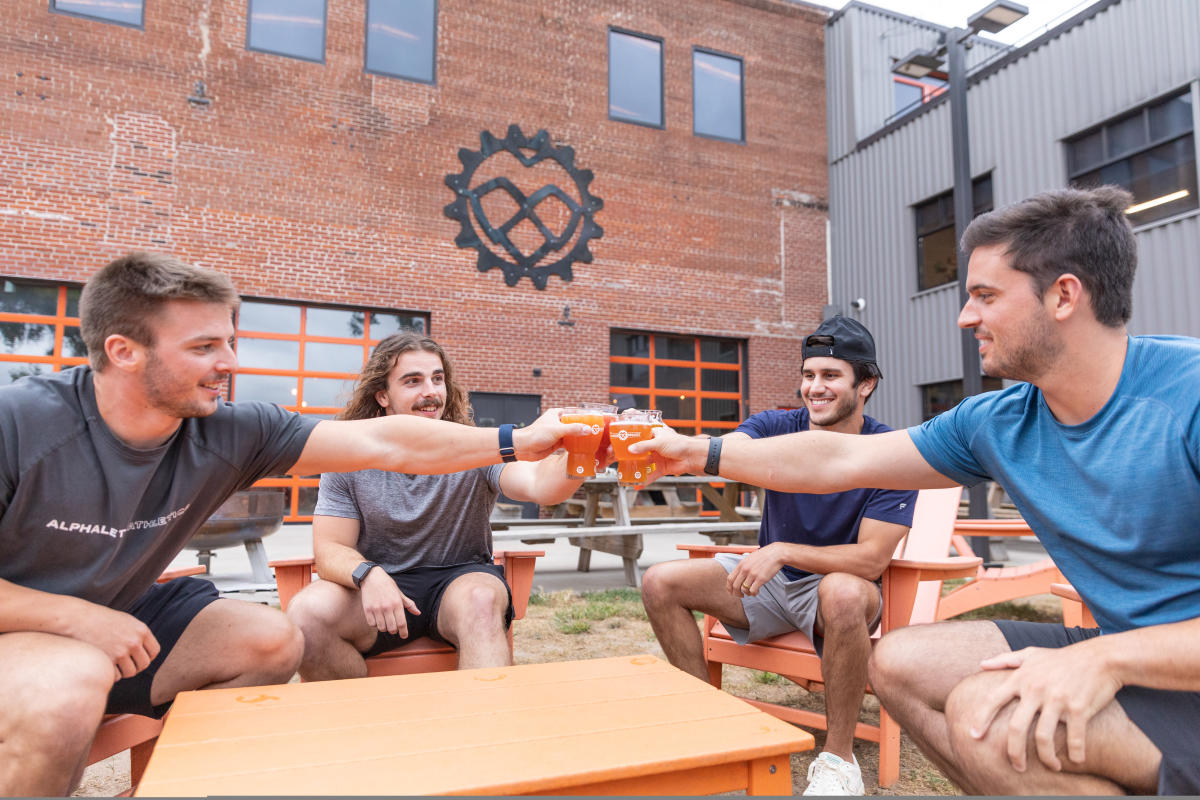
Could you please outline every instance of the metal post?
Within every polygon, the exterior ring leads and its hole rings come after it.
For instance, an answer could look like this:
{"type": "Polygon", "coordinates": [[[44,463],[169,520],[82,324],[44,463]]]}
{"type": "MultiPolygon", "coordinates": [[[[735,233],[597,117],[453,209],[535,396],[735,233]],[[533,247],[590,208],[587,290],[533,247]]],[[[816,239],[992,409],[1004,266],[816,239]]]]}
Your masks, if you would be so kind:
{"type": "MultiPolygon", "coordinates": [[[[947,33],[947,49],[949,80],[949,102],[952,130],[953,182],[953,196],[960,307],[967,301],[968,258],[961,248],[961,239],[973,216],[973,191],[969,147],[967,97],[967,81],[965,59],[965,41],[972,32],[962,28],[955,28],[947,33]]],[[[972,330],[962,329],[961,334],[964,397],[979,394],[982,390],[981,370],[977,343],[972,330]]],[[[988,518],[987,485],[979,484],[968,490],[969,502],[969,514],[971,518],[988,518]]],[[[986,561],[990,561],[990,549],[987,537],[972,537],[971,545],[975,552],[986,561]]]]}

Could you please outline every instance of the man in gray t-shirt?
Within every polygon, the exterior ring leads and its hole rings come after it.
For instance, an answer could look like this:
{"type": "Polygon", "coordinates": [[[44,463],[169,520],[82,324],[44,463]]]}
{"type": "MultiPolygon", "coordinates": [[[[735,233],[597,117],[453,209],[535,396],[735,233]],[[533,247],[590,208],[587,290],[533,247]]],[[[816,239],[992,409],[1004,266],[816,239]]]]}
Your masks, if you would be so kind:
{"type": "Polygon", "coordinates": [[[238,363],[231,347],[237,295],[228,277],[160,255],[136,252],[109,264],[90,278],[80,300],[81,330],[92,364],[0,387],[0,665],[0,795],[66,795],[77,782],[104,711],[162,715],[178,691],[287,682],[294,673],[304,649],[301,634],[282,614],[264,606],[219,598],[210,582],[185,577],[157,587],[154,580],[202,523],[229,495],[268,474],[291,471],[302,474],[375,468],[407,472],[471,470],[510,459],[539,459],[558,449],[562,435],[583,428],[546,419],[514,432],[403,417],[358,421],[312,421],[269,404],[223,402],[221,394],[238,363]]]}
{"type": "MultiPolygon", "coordinates": [[[[323,474],[313,523],[315,564],[322,579],[303,589],[289,605],[288,615],[304,632],[305,650],[299,672],[306,681],[366,676],[364,658],[424,635],[453,644],[459,651],[459,669],[511,664],[507,633],[512,614],[511,601],[502,570],[492,563],[490,514],[500,490],[515,500],[549,504],[567,499],[580,484],[567,477],[562,455],[533,464],[517,463],[487,466],[451,474],[415,475],[375,470],[323,474]]],[[[414,334],[397,334],[380,341],[365,365],[343,419],[415,416],[469,423],[466,393],[455,381],[452,366],[443,349],[430,339],[414,334]]],[[[551,410],[541,420],[557,417],[551,410]]]]}

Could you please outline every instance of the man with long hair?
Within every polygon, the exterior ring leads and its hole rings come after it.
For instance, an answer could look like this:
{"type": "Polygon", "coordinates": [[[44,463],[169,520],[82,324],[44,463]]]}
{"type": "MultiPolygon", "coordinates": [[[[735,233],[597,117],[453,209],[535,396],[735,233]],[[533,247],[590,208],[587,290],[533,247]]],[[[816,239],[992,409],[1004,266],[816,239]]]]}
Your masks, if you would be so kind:
{"type": "Polygon", "coordinates": [[[227,276],[159,254],[134,252],[103,267],[86,282],[80,301],[81,329],[91,364],[0,386],[0,665],[0,795],[66,795],[78,781],[102,714],[128,712],[161,717],[179,691],[285,682],[294,674],[304,648],[300,632],[280,613],[264,606],[220,598],[209,581],[184,577],[159,586],[154,581],[202,524],[229,496],[268,475],[377,468],[407,473],[464,470],[515,458],[538,459],[558,449],[562,436],[582,428],[545,419],[519,431],[486,429],[409,416],[357,421],[317,421],[265,403],[223,402],[222,391],[237,366],[232,318],[239,299],[227,276]]]}
{"type": "MultiPolygon", "coordinates": [[[[501,568],[492,563],[490,515],[500,491],[515,500],[551,504],[567,499],[580,484],[567,477],[563,455],[536,463],[507,463],[441,475],[414,475],[378,470],[323,474],[313,523],[315,564],[322,579],[303,589],[289,605],[288,614],[304,633],[305,649],[299,672],[306,681],[366,676],[365,658],[424,635],[458,648],[460,669],[510,664],[507,630],[513,615],[510,593],[501,568]]],[[[445,351],[431,339],[410,332],[390,336],[378,344],[363,369],[342,419],[415,416],[471,424],[471,410],[445,351]]],[[[542,419],[556,417],[557,411],[548,411],[542,419]]]]}

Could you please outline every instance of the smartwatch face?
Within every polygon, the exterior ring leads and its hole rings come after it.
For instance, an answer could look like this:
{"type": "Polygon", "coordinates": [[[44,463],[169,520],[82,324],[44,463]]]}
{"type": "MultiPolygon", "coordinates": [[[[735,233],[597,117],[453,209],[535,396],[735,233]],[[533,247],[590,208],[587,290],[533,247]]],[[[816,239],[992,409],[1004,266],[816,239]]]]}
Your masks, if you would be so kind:
{"type": "Polygon", "coordinates": [[[356,587],[361,586],[361,583],[365,578],[369,571],[378,565],[372,562],[364,562],[357,567],[352,574],[352,580],[356,587]]]}

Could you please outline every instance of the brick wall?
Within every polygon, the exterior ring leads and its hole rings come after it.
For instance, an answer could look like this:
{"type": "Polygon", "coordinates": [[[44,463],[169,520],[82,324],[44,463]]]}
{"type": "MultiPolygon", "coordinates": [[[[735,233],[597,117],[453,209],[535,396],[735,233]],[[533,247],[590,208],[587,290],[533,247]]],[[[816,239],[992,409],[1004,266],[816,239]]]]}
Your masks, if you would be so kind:
{"type": "MultiPolygon", "coordinates": [[[[6,0],[0,55],[0,275],[80,281],[106,261],[133,247],[159,250],[230,273],[242,293],[259,297],[429,311],[434,336],[446,346],[471,390],[541,394],[547,405],[606,395],[609,327],[745,338],[749,343],[749,411],[796,403],[798,337],[816,325],[825,301],[826,165],[822,12],[783,0],[440,0],[436,86],[363,73],[364,0],[329,0],[325,64],[246,50],[245,0],[148,1],[144,31],[48,12],[46,0],[6,0]],[[475,252],[454,246],[460,226],[442,213],[454,197],[443,178],[461,171],[458,148],[478,149],[483,129],[502,137],[513,123],[529,135],[545,128],[555,144],[574,148],[576,166],[595,172],[590,191],[605,202],[596,218],[605,235],[591,243],[592,264],[575,264],[571,283],[552,277],[541,292],[527,279],[510,288],[499,270],[478,272],[475,252]],[[609,121],[607,113],[607,29],[609,25],[663,38],[665,129],[609,121]],[[695,44],[744,58],[746,142],[742,145],[693,136],[691,50],[695,44]],[[200,106],[187,100],[202,79],[212,103],[200,106]],[[567,305],[574,327],[556,325],[567,305]]],[[[545,165],[525,176],[534,188],[549,174],[545,165]]]]}

